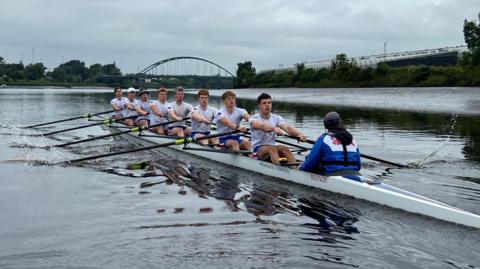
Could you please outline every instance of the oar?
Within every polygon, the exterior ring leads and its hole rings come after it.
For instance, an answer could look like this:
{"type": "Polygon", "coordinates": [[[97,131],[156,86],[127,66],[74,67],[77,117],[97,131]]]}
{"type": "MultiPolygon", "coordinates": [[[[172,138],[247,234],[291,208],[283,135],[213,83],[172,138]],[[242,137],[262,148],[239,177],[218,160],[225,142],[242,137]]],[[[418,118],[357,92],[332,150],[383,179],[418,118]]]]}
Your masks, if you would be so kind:
{"type": "Polygon", "coordinates": [[[139,116],[137,114],[136,116],[132,116],[119,119],[111,119],[111,118],[103,120],[103,121],[85,125],[78,126],[70,128],[54,131],[37,135],[34,136],[47,136],[51,135],[65,132],[75,130],[91,127],[99,125],[109,124],[123,120],[128,119],[135,118],[139,116]]]}
{"type": "Polygon", "coordinates": [[[85,157],[83,158],[74,159],[62,162],[62,163],[67,164],[76,163],[85,161],[98,159],[107,157],[119,155],[131,153],[148,150],[164,147],[175,145],[182,145],[187,143],[191,143],[199,140],[203,140],[217,137],[229,135],[234,134],[241,131],[236,130],[231,132],[220,133],[204,136],[197,138],[189,138],[191,137],[179,139],[170,142],[143,147],[134,149],[115,152],[85,157]]]}
{"type": "Polygon", "coordinates": [[[131,128],[127,130],[115,133],[108,134],[89,138],[81,140],[69,142],[61,144],[54,145],[53,147],[63,147],[72,145],[91,141],[120,135],[132,132],[138,132],[144,130],[150,129],[150,128],[162,126],[181,121],[189,119],[189,117],[188,117],[181,120],[177,120],[151,125],[148,128],[144,126],[134,127],[131,128]]]}
{"type": "MultiPolygon", "coordinates": [[[[368,155],[361,153],[360,156],[364,158],[387,164],[394,166],[396,166],[402,168],[408,168],[408,166],[401,164],[378,158],[373,156],[368,155]]],[[[313,145],[314,143],[315,145],[316,141],[308,139],[305,142],[313,145]]],[[[293,136],[289,135],[283,135],[286,137],[294,139],[299,140],[298,137],[293,136]]]]}
{"type": "Polygon", "coordinates": [[[95,116],[100,115],[111,113],[117,111],[115,110],[111,110],[102,112],[94,113],[90,113],[80,116],[59,120],[49,122],[38,124],[22,127],[23,128],[31,128],[48,125],[57,123],[75,120],[84,118],[88,118],[89,119],[95,116]]]}

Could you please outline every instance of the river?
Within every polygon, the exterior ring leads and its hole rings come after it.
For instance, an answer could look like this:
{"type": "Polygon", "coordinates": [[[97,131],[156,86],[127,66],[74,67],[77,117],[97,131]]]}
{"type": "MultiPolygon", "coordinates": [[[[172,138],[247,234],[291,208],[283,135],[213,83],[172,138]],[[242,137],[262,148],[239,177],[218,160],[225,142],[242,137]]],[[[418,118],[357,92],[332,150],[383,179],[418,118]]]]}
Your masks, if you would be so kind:
{"type": "MultiPolygon", "coordinates": [[[[134,147],[120,138],[90,142],[66,149],[47,149],[42,146],[108,133],[98,126],[56,135],[49,138],[28,136],[31,132],[16,127],[107,110],[113,94],[111,89],[33,89],[7,88],[0,91],[0,268],[301,268],[480,268],[480,230],[432,219],[341,195],[290,183],[242,170],[232,170],[225,166],[166,149],[158,153],[142,152],[95,161],[76,166],[64,165],[45,165],[63,160],[134,147]],[[131,170],[129,164],[154,160],[145,169],[131,170]]],[[[274,110],[313,139],[323,132],[322,116],[333,109],[340,113],[363,153],[409,165],[409,169],[397,169],[364,159],[362,172],[369,177],[480,214],[480,88],[411,88],[404,89],[244,89],[236,91],[240,99],[237,104],[254,114],[257,110],[254,98],[265,90],[274,96],[274,110]]],[[[85,119],[39,128],[40,133],[86,124],[85,119]]],[[[212,91],[211,105],[220,106],[219,91],[212,91]]],[[[187,95],[187,101],[195,103],[195,95],[187,95]]]]}

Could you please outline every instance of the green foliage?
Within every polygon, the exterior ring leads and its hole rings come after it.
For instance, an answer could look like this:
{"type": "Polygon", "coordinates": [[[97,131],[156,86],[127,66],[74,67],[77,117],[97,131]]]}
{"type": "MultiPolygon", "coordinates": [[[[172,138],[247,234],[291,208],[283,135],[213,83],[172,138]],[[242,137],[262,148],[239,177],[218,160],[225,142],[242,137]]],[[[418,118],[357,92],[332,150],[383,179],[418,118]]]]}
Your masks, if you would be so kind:
{"type": "Polygon", "coordinates": [[[26,79],[31,80],[39,80],[44,78],[45,76],[45,71],[47,68],[42,64],[44,63],[38,63],[34,64],[31,64],[25,67],[23,71],[24,74],[26,79]]]}
{"type": "Polygon", "coordinates": [[[247,62],[237,64],[238,68],[237,69],[237,74],[234,86],[235,88],[239,88],[248,87],[252,82],[255,77],[256,73],[256,71],[254,67],[253,66],[251,61],[245,61],[247,62]]]}
{"type": "MultiPolygon", "coordinates": [[[[475,49],[480,48],[480,22],[475,21],[476,20],[469,21],[465,19],[463,28],[464,38],[467,45],[470,50],[474,50],[475,49]]],[[[480,12],[478,16],[479,21],[480,21],[480,12]]]]}

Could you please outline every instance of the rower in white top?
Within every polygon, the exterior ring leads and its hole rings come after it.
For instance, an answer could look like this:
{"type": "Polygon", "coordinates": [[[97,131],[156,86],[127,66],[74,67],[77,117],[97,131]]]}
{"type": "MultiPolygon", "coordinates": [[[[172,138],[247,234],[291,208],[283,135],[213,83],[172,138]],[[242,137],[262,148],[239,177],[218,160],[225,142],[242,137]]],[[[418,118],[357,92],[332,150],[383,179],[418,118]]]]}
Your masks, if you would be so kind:
{"type": "Polygon", "coordinates": [[[122,96],[122,90],[120,87],[116,87],[114,90],[114,94],[115,98],[111,100],[111,105],[112,107],[115,111],[113,116],[111,117],[114,119],[121,119],[123,115],[121,114],[123,114],[122,110],[124,106],[124,104],[127,98],[123,97],[122,96]]]}
{"type": "MultiPolygon", "coordinates": [[[[205,89],[200,89],[197,94],[199,103],[200,104],[194,107],[191,114],[192,126],[192,131],[191,138],[198,138],[206,135],[210,135],[210,124],[214,119],[218,113],[218,109],[213,107],[208,104],[209,96],[209,91],[205,89]]],[[[212,139],[198,140],[199,143],[206,145],[211,144],[211,145],[218,144],[218,138],[210,138],[212,139]]]]}
{"type": "Polygon", "coordinates": [[[150,96],[150,95],[148,91],[143,89],[139,92],[140,100],[136,106],[135,107],[136,112],[140,115],[134,121],[137,126],[141,126],[148,127],[149,125],[150,103],[151,105],[150,96]]]}
{"type": "Polygon", "coordinates": [[[183,87],[179,86],[175,88],[175,101],[170,104],[168,110],[168,114],[171,120],[175,120],[179,122],[169,124],[168,135],[173,136],[184,137],[190,135],[191,131],[191,128],[186,126],[184,121],[181,119],[188,117],[193,110],[193,106],[185,102],[184,101],[184,91],[183,87]]]}
{"type": "Polygon", "coordinates": [[[123,114],[123,118],[128,118],[124,120],[124,124],[128,126],[133,126],[134,124],[134,118],[129,118],[132,117],[137,116],[138,114],[135,108],[138,104],[139,103],[137,99],[136,98],[136,91],[133,87],[129,87],[127,93],[127,100],[125,100],[123,114]]]}
{"type": "MultiPolygon", "coordinates": [[[[237,130],[241,132],[247,132],[247,128],[240,126],[241,121],[244,120],[248,121],[250,117],[249,113],[244,109],[236,107],[236,96],[234,92],[230,91],[227,91],[222,94],[222,99],[224,102],[224,106],[217,114],[216,120],[217,128],[217,133],[222,133],[237,130]]],[[[251,146],[248,139],[242,139],[239,134],[235,134],[231,135],[220,137],[220,143],[224,145],[228,149],[236,151],[243,150],[250,150],[251,146]]]]}
{"type": "MultiPolygon", "coordinates": [[[[161,124],[167,122],[168,114],[168,107],[171,105],[166,101],[167,95],[167,91],[164,87],[158,88],[158,100],[154,101],[150,106],[151,110],[150,119],[150,125],[154,125],[161,124]]],[[[150,130],[159,134],[165,134],[165,130],[169,127],[167,126],[164,125],[160,126],[154,127],[150,130]]]]}
{"type": "Polygon", "coordinates": [[[296,162],[295,158],[286,145],[276,145],[276,139],[277,135],[283,135],[283,131],[286,131],[290,135],[298,137],[300,141],[306,141],[306,136],[301,132],[284,121],[283,117],[275,114],[271,113],[272,107],[272,99],[270,95],[263,92],[257,99],[257,102],[260,113],[256,114],[250,118],[251,129],[251,138],[253,146],[253,152],[257,153],[260,160],[269,160],[274,164],[280,164],[279,159],[281,157],[287,158],[287,162],[290,164],[294,164],[296,162]]]}

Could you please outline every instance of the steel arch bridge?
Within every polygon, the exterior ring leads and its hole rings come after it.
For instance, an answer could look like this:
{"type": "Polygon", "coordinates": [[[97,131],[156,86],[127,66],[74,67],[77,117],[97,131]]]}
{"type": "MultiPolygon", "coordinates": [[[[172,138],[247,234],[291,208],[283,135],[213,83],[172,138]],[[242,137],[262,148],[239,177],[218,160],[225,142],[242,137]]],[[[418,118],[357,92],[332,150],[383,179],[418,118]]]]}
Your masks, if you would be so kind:
{"type": "Polygon", "coordinates": [[[184,60],[193,60],[202,62],[207,63],[214,66],[218,68],[218,76],[220,76],[220,70],[222,71],[229,76],[235,78],[235,75],[229,71],[225,68],[211,61],[202,58],[189,56],[179,56],[177,57],[173,57],[162,60],[152,64],[146,67],[138,72],[137,75],[147,75],[161,66],[166,64],[170,62],[172,62],[184,60]]]}

